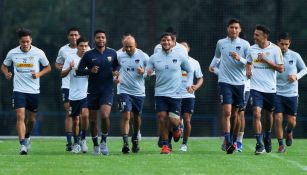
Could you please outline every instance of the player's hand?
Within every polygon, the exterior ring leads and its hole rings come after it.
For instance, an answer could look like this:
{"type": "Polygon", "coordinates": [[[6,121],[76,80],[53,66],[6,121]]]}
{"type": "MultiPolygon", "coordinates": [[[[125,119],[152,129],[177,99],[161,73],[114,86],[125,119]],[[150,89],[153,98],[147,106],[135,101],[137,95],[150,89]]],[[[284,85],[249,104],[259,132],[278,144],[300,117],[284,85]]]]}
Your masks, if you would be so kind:
{"type": "Polygon", "coordinates": [[[93,66],[91,69],[91,73],[95,73],[94,74],[98,73],[99,69],[99,66],[93,66]]]}
{"type": "Polygon", "coordinates": [[[187,91],[192,94],[193,92],[194,94],[194,91],[192,87],[193,86],[189,86],[188,88],[187,86],[187,91]]]}
{"type": "Polygon", "coordinates": [[[293,82],[297,80],[297,76],[295,75],[289,75],[288,77],[288,81],[291,82],[293,82]]]}
{"type": "Polygon", "coordinates": [[[138,74],[143,75],[145,71],[144,68],[142,68],[141,66],[137,68],[137,72],[138,74]]]}
{"type": "Polygon", "coordinates": [[[9,80],[12,78],[12,73],[11,72],[7,72],[5,75],[5,77],[8,81],[9,80]]]}
{"type": "Polygon", "coordinates": [[[31,73],[32,75],[33,80],[34,79],[38,79],[40,76],[39,72],[32,71],[31,73]]]}
{"type": "Polygon", "coordinates": [[[194,92],[199,88],[195,85],[192,85],[191,87],[194,92]]]}
{"type": "Polygon", "coordinates": [[[230,52],[230,54],[232,57],[234,59],[238,61],[240,61],[240,55],[238,53],[234,52],[230,52]]]}
{"type": "Polygon", "coordinates": [[[214,73],[214,67],[209,66],[208,70],[210,71],[208,72],[214,73]]]}
{"type": "Polygon", "coordinates": [[[150,76],[152,76],[154,71],[152,69],[148,69],[147,71],[147,75],[150,76]]]}
{"type": "Polygon", "coordinates": [[[117,76],[118,77],[119,76],[119,72],[117,71],[113,71],[112,74],[113,76],[117,76]]]}
{"type": "Polygon", "coordinates": [[[70,63],[70,68],[74,68],[75,64],[74,60],[73,59],[70,63]]]}
{"type": "Polygon", "coordinates": [[[265,58],[265,54],[263,53],[258,53],[257,61],[262,62],[267,62],[267,60],[265,58]]]}
{"type": "Polygon", "coordinates": [[[120,82],[120,76],[118,75],[119,76],[114,76],[113,80],[115,84],[121,83],[120,82]]]}

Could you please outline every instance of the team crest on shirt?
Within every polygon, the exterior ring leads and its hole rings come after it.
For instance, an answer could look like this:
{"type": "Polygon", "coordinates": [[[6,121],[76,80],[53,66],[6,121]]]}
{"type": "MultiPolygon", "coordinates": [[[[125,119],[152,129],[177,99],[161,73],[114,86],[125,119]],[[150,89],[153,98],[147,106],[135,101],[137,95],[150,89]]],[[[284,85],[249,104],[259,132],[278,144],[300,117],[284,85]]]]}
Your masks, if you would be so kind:
{"type": "Polygon", "coordinates": [[[239,51],[240,51],[241,47],[242,46],[236,46],[236,50],[239,51]]]}
{"type": "Polygon", "coordinates": [[[177,63],[177,59],[174,59],[172,60],[175,65],[177,63]]]}
{"type": "Polygon", "coordinates": [[[33,62],[34,61],[34,57],[30,56],[29,58],[30,62],[33,62]]]}
{"type": "Polygon", "coordinates": [[[112,61],[112,57],[110,56],[107,57],[107,58],[110,63],[112,61]]]}
{"type": "Polygon", "coordinates": [[[134,63],[139,64],[140,60],[138,59],[134,61],[136,62],[134,63]]]}
{"type": "Polygon", "coordinates": [[[290,60],[289,63],[291,65],[293,65],[293,60],[290,60]]]}

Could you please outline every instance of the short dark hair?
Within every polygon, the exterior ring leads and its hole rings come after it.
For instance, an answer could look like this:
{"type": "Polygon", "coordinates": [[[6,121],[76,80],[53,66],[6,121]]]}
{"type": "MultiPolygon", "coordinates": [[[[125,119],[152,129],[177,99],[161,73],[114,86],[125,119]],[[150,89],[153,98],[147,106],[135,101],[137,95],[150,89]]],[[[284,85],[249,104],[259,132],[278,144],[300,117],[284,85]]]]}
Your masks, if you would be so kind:
{"type": "Polygon", "coordinates": [[[256,30],[259,30],[268,35],[270,34],[270,30],[267,26],[259,24],[259,25],[256,26],[256,30]]]}
{"type": "Polygon", "coordinates": [[[77,38],[77,45],[78,45],[82,42],[89,42],[86,38],[82,37],[81,36],[78,40],[77,38]]]}
{"type": "Polygon", "coordinates": [[[95,34],[102,33],[106,34],[106,32],[104,30],[98,29],[94,32],[95,37],[97,35],[95,34]]]}
{"type": "Polygon", "coordinates": [[[80,35],[80,31],[79,28],[75,27],[72,27],[67,30],[67,34],[68,36],[70,32],[73,31],[77,31],[80,35]]]}
{"type": "Polygon", "coordinates": [[[160,41],[163,37],[170,36],[173,41],[175,38],[173,34],[169,32],[165,32],[161,34],[163,35],[160,36],[160,41]]]}
{"type": "Polygon", "coordinates": [[[278,41],[282,40],[280,39],[286,40],[290,40],[291,42],[291,37],[289,33],[287,32],[284,32],[280,33],[278,37],[278,41]]]}
{"type": "Polygon", "coordinates": [[[240,26],[241,28],[241,22],[237,19],[233,18],[229,20],[227,26],[228,27],[233,24],[236,23],[238,23],[240,26]]]}
{"type": "Polygon", "coordinates": [[[29,29],[23,28],[19,28],[17,32],[18,34],[19,39],[25,36],[29,36],[32,37],[32,31],[29,29]]]}
{"type": "Polygon", "coordinates": [[[176,32],[173,27],[169,27],[164,31],[167,33],[171,33],[171,34],[176,36],[177,33],[176,32]]]}

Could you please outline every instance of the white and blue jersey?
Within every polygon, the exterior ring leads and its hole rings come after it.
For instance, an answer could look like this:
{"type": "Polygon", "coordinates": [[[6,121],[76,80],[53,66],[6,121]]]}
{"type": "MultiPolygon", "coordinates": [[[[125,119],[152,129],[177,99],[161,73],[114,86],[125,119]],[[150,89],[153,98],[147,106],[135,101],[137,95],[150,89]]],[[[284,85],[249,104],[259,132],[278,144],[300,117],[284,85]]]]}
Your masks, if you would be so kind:
{"type": "Polygon", "coordinates": [[[62,70],[67,70],[70,66],[70,62],[74,61],[75,65],[74,69],[73,67],[72,69],[67,76],[71,77],[70,78],[69,95],[69,100],[81,100],[87,97],[88,80],[88,76],[87,75],[83,76],[80,76],[76,75],[76,70],[81,59],[76,53],[68,56],[68,58],[66,59],[63,67],[62,70]]]}
{"type": "Polygon", "coordinates": [[[229,38],[229,37],[225,37],[227,38],[222,39],[217,42],[217,44],[215,52],[215,57],[220,60],[218,82],[225,83],[232,85],[244,85],[245,83],[245,66],[247,62],[246,60],[249,48],[250,48],[250,44],[245,40],[240,38],[232,39],[229,38]],[[235,60],[231,55],[231,52],[235,52],[239,54],[240,56],[240,61],[235,60]]]}
{"type": "Polygon", "coordinates": [[[141,50],[140,49],[136,49],[134,55],[130,56],[125,52],[121,51],[117,51],[117,56],[118,62],[121,67],[119,72],[120,74],[120,82],[117,89],[118,90],[118,94],[122,94],[123,93],[135,96],[145,96],[145,84],[144,77],[146,76],[146,72],[142,75],[138,74],[137,69],[140,67],[145,69],[148,63],[149,57],[148,55],[141,50]]]}
{"type": "Polygon", "coordinates": [[[287,97],[293,97],[298,96],[298,81],[290,82],[288,79],[289,75],[296,75],[297,79],[298,80],[305,75],[306,75],[307,71],[306,65],[301,57],[298,53],[288,49],[288,51],[287,52],[283,54],[284,62],[284,72],[280,73],[277,73],[277,95],[279,95],[287,97]]]}
{"type": "Polygon", "coordinates": [[[20,48],[20,46],[17,47],[9,51],[3,63],[4,65],[8,67],[13,65],[14,69],[13,91],[32,94],[39,94],[40,92],[40,79],[38,78],[34,79],[32,76],[33,71],[34,72],[36,73],[40,71],[40,64],[45,67],[49,65],[49,62],[44,52],[40,49],[32,45],[29,51],[27,52],[23,52],[20,48]]]}
{"type": "MultiPolygon", "coordinates": [[[[180,90],[180,95],[181,93],[182,98],[195,98],[195,94],[193,93],[189,93],[186,88],[187,86],[188,77],[187,76],[187,72],[183,70],[182,71],[182,82],[180,90]]],[[[192,69],[193,78],[199,79],[197,78],[202,78],[203,76],[200,65],[198,61],[190,57],[189,57],[188,61],[192,69]]]]}
{"type": "Polygon", "coordinates": [[[174,98],[181,98],[180,88],[182,81],[182,77],[181,70],[185,70],[187,73],[187,87],[192,85],[193,81],[193,76],[192,69],[189,63],[187,58],[179,52],[176,52],[175,49],[171,49],[169,53],[163,52],[165,51],[158,52],[151,56],[148,63],[147,70],[154,70],[156,74],[155,92],[155,96],[162,96],[174,98]]]}
{"type": "Polygon", "coordinates": [[[283,64],[283,57],[280,48],[274,44],[270,42],[268,47],[264,48],[260,48],[258,44],[253,45],[250,50],[247,60],[250,63],[252,63],[252,68],[251,85],[251,89],[261,92],[266,93],[276,93],[276,71],[270,67],[267,63],[261,61],[261,62],[257,60],[258,56],[258,54],[262,53],[265,54],[265,59],[266,59],[273,62],[275,64],[279,64],[277,65],[283,64]]]}
{"type": "MultiPolygon", "coordinates": [[[[74,54],[77,53],[77,48],[73,48],[69,47],[69,44],[65,44],[67,45],[62,46],[59,51],[58,54],[58,55],[56,59],[56,63],[64,65],[66,58],[67,60],[68,55],[74,54]]],[[[67,76],[63,78],[62,79],[62,84],[61,88],[69,89],[70,84],[69,86],[70,81],[69,78],[71,77],[67,76]]]]}

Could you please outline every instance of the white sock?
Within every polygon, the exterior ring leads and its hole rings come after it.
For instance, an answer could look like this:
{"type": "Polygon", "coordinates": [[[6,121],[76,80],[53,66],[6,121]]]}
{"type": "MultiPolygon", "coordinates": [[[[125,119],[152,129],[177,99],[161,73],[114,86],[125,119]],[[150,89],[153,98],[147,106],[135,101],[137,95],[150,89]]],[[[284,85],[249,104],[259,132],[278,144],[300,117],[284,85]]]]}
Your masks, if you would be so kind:
{"type": "Polygon", "coordinates": [[[237,138],[237,140],[235,141],[242,143],[244,134],[244,132],[239,132],[237,138]]]}

